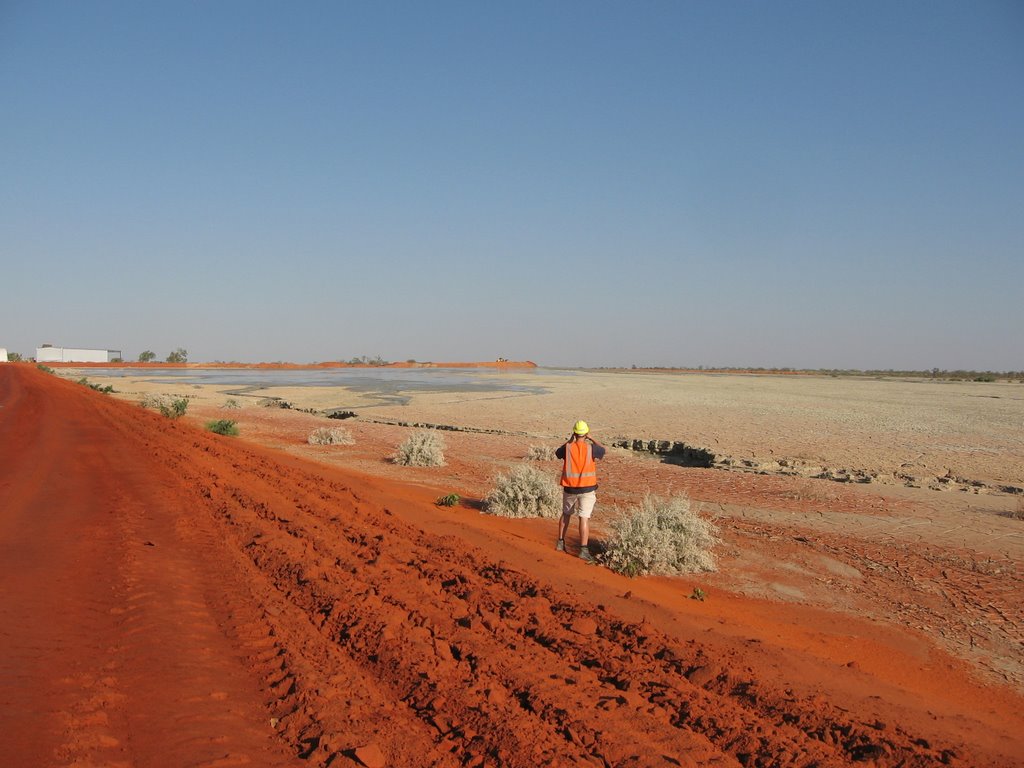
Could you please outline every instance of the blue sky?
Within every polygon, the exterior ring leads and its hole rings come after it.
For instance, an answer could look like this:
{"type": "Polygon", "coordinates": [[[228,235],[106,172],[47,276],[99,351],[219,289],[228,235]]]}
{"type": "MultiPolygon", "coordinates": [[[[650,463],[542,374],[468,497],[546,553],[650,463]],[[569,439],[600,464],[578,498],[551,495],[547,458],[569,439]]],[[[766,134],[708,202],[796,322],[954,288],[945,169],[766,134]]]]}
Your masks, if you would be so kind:
{"type": "Polygon", "coordinates": [[[546,365],[738,365],[810,367],[1023,369],[1024,356],[1024,5],[1019,2],[323,2],[7,2],[0,7],[0,346],[30,354],[41,344],[119,348],[128,356],[185,346],[192,360],[333,360],[364,354],[398,360],[530,359],[546,365]]]}

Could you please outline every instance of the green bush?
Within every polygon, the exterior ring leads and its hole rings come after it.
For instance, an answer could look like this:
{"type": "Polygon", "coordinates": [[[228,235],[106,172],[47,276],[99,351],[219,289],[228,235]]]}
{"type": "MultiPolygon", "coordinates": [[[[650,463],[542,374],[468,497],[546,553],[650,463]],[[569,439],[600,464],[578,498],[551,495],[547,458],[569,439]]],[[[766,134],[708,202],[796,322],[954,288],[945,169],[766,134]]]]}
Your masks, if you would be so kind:
{"type": "Polygon", "coordinates": [[[187,410],[189,403],[188,398],[175,398],[163,403],[159,406],[160,414],[172,419],[177,419],[184,415],[187,410]]]}
{"type": "Polygon", "coordinates": [[[506,475],[500,475],[496,478],[495,487],[486,495],[484,509],[486,513],[505,517],[520,518],[532,517],[555,518],[561,516],[561,490],[548,473],[543,472],[532,466],[523,464],[515,467],[506,475]]]}
{"type": "Polygon", "coordinates": [[[205,428],[209,431],[222,435],[229,436],[237,436],[239,432],[236,422],[231,420],[223,419],[211,421],[206,423],[205,428]]]}
{"type": "Polygon", "coordinates": [[[139,354],[138,361],[144,363],[148,363],[152,361],[156,358],[156,354],[150,350],[146,350],[139,354]]]}
{"type": "Polygon", "coordinates": [[[321,427],[312,431],[308,436],[307,440],[310,445],[349,445],[355,442],[353,437],[346,429],[338,427],[330,428],[321,427]]]}
{"type": "Polygon", "coordinates": [[[439,506],[448,507],[452,507],[457,505],[461,498],[459,494],[455,493],[449,493],[438,498],[435,503],[439,506]]]}
{"type": "Polygon", "coordinates": [[[109,394],[115,391],[112,385],[102,385],[91,382],[85,377],[82,377],[76,382],[101,393],[109,394]]]}
{"type": "Polygon", "coordinates": [[[36,365],[38,369],[45,373],[54,374],[54,369],[41,363],[37,363],[36,365]]]}
{"type": "Polygon", "coordinates": [[[445,462],[444,455],[445,443],[443,438],[436,430],[422,430],[415,432],[400,445],[391,459],[398,465],[426,467],[443,466],[445,462]]]}
{"type": "Polygon", "coordinates": [[[172,351],[166,358],[166,362],[171,363],[187,363],[188,353],[186,349],[179,347],[172,351]]]}
{"type": "Polygon", "coordinates": [[[174,398],[164,395],[146,395],[141,402],[142,407],[157,410],[164,416],[170,419],[177,419],[184,415],[187,410],[189,402],[187,398],[182,397],[174,398]]]}
{"type": "Polygon", "coordinates": [[[715,570],[715,564],[711,549],[719,541],[717,528],[713,523],[699,516],[686,496],[678,496],[668,499],[648,495],[635,509],[614,516],[610,522],[611,534],[601,559],[611,569],[629,576],[653,575],[671,575],[689,572],[715,570]]]}
{"type": "Polygon", "coordinates": [[[550,446],[544,445],[531,445],[528,450],[525,459],[533,461],[546,461],[555,459],[555,449],[550,446]]]}

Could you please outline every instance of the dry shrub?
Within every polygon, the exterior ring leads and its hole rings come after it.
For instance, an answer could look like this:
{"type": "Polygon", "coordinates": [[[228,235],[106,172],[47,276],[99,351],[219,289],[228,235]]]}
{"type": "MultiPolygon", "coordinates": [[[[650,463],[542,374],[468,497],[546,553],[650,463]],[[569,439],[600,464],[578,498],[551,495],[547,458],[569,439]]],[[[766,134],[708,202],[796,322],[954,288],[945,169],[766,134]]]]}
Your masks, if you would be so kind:
{"type": "Polygon", "coordinates": [[[293,407],[291,403],[278,397],[268,397],[266,398],[262,398],[257,401],[257,406],[268,408],[290,409],[293,407]]]}
{"type": "Polygon", "coordinates": [[[651,575],[672,575],[690,572],[716,570],[711,548],[719,541],[717,528],[713,523],[699,516],[685,494],[667,499],[648,495],[638,507],[613,517],[610,524],[612,531],[601,561],[613,570],[630,576],[651,575]]]}
{"type": "Polygon", "coordinates": [[[805,478],[794,484],[788,491],[784,493],[784,497],[798,501],[832,501],[836,498],[831,488],[825,485],[826,481],[805,478]]]}
{"type": "Polygon", "coordinates": [[[528,450],[525,459],[533,461],[546,461],[555,459],[555,449],[546,445],[531,445],[528,450]]]}
{"type": "Polygon", "coordinates": [[[407,466],[430,467],[445,465],[444,453],[445,445],[443,437],[434,430],[421,430],[415,432],[400,445],[392,459],[397,464],[407,466]]]}
{"type": "Polygon", "coordinates": [[[1001,513],[1002,516],[1017,520],[1024,521],[1024,496],[1018,496],[1015,509],[1001,513]]]}
{"type": "Polygon", "coordinates": [[[489,514],[515,518],[537,517],[555,518],[561,515],[561,489],[552,479],[548,473],[543,472],[532,466],[523,464],[515,467],[506,475],[500,475],[496,478],[495,487],[486,495],[484,511],[489,514]]]}
{"type": "Polygon", "coordinates": [[[331,428],[321,427],[312,431],[308,436],[307,440],[310,445],[350,445],[355,443],[354,439],[349,431],[343,428],[337,427],[331,428]]]}

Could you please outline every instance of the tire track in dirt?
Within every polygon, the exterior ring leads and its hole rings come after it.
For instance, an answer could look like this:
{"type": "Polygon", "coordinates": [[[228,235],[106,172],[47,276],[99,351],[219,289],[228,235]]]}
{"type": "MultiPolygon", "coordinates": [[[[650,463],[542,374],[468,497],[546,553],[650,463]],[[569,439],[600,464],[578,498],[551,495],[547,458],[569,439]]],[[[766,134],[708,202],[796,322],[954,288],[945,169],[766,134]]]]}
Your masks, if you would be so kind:
{"type": "Polygon", "coordinates": [[[260,704],[253,701],[255,687],[236,661],[206,597],[214,551],[224,546],[213,537],[214,522],[204,515],[188,521],[186,528],[207,532],[213,550],[198,548],[178,537],[188,508],[180,507],[180,481],[138,453],[139,443],[123,439],[117,424],[135,414],[80,386],[50,379],[29,369],[0,372],[0,467],[17,479],[0,510],[0,614],[3,618],[0,658],[18,675],[0,674],[0,727],[5,765],[143,766],[191,765],[209,768],[248,764],[285,765],[294,761],[261,724],[260,704]]]}
{"type": "MultiPolygon", "coordinates": [[[[417,720],[430,726],[431,751],[418,744],[418,765],[446,756],[465,765],[538,763],[633,765],[680,764],[840,765],[872,758],[879,765],[956,764],[956,749],[926,746],[900,729],[856,722],[835,708],[758,685],[749,671],[733,666],[734,660],[715,660],[695,642],[682,646],[649,629],[597,612],[548,586],[464,550],[457,542],[426,537],[339,484],[289,466],[285,468],[237,446],[207,439],[196,441],[187,455],[164,450],[164,459],[198,486],[207,505],[233,532],[232,536],[269,584],[336,650],[349,656],[345,673],[364,683],[367,677],[381,681],[417,720]],[[524,740],[534,746],[528,757],[516,751],[524,740]],[[218,469],[230,464],[235,478],[218,469]]],[[[310,698],[300,670],[290,667],[294,718],[306,723],[294,731],[305,742],[335,748],[344,740],[330,737],[333,726],[309,711],[310,698]]],[[[329,673],[312,657],[299,653],[317,678],[329,673]]],[[[329,749],[319,749],[325,761],[336,756],[329,749]]]]}

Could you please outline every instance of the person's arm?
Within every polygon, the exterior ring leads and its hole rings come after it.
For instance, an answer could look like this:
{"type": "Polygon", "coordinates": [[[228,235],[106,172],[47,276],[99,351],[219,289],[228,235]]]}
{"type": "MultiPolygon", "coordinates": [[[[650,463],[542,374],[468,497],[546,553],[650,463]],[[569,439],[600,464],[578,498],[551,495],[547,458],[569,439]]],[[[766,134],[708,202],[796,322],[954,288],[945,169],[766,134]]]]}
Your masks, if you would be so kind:
{"type": "Polygon", "coordinates": [[[564,460],[566,447],[564,443],[555,450],[555,454],[556,458],[564,460]]]}
{"type": "Polygon", "coordinates": [[[594,447],[593,454],[595,459],[599,460],[604,458],[606,452],[606,448],[592,437],[588,435],[587,439],[592,443],[594,447]]]}

